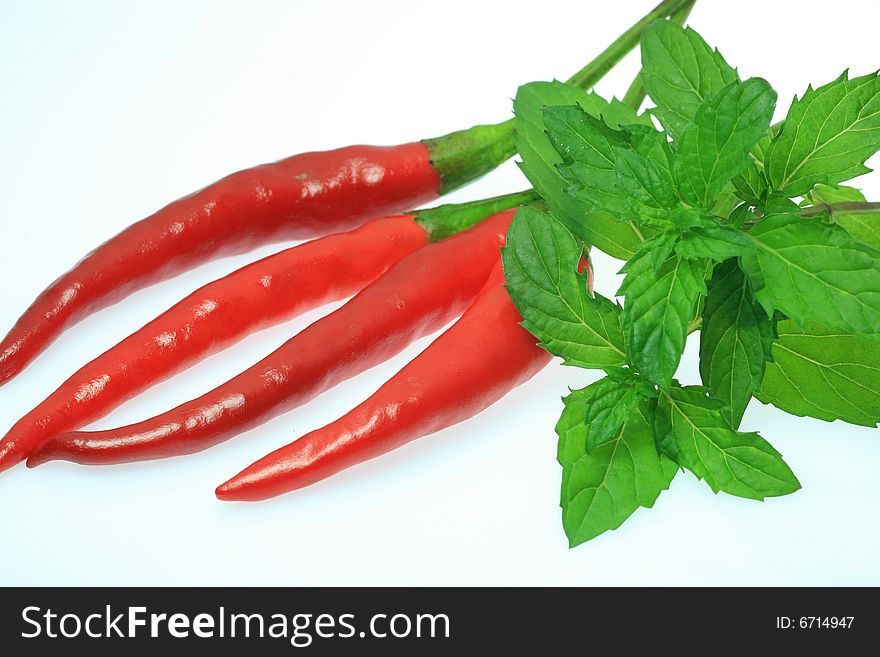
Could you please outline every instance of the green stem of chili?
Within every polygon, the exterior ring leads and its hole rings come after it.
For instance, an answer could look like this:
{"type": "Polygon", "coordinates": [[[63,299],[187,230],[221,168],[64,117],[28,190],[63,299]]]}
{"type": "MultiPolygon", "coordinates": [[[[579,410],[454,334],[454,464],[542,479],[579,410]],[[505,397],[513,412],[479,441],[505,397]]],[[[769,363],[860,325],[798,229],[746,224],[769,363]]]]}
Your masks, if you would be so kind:
{"type": "Polygon", "coordinates": [[[431,242],[438,241],[471,227],[487,217],[507,209],[514,208],[538,199],[538,195],[533,189],[523,191],[471,202],[444,205],[414,212],[416,221],[425,229],[431,242]]]}

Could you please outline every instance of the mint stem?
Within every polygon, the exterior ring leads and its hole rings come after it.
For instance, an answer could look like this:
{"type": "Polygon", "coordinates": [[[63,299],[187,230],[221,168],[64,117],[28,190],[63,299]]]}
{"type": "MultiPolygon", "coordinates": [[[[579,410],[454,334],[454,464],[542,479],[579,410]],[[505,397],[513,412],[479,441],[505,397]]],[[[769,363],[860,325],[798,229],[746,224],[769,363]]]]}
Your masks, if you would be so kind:
{"type": "Polygon", "coordinates": [[[840,214],[867,214],[880,213],[880,202],[840,202],[813,205],[803,209],[800,214],[805,217],[810,217],[820,215],[827,212],[829,215],[840,214]]]}
{"type": "Polygon", "coordinates": [[[638,44],[643,30],[652,23],[681,10],[688,5],[692,5],[695,0],[664,0],[652,10],[625,32],[590,63],[572,76],[567,83],[585,89],[591,88],[612,68],[638,44]]]}
{"type": "Polygon", "coordinates": [[[637,113],[646,97],[646,91],[642,83],[640,73],[634,79],[630,86],[627,90],[622,99],[622,103],[634,109],[637,113]]]}

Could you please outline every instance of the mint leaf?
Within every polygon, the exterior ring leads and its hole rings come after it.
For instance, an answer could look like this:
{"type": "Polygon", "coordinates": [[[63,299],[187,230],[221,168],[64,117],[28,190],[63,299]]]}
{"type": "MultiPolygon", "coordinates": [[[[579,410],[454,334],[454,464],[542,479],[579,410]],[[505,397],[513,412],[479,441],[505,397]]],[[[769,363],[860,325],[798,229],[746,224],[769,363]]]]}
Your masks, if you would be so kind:
{"type": "Polygon", "coordinates": [[[600,118],[612,129],[617,130],[632,127],[642,127],[656,132],[649,114],[638,114],[633,108],[614,97],[610,100],[606,100],[594,91],[589,91],[587,95],[587,102],[577,104],[593,117],[600,118]]]}
{"type": "Polygon", "coordinates": [[[670,459],[658,454],[655,448],[648,409],[643,406],[631,413],[624,427],[588,454],[586,450],[586,427],[584,419],[591,401],[589,389],[574,391],[564,399],[565,407],[556,429],[559,436],[558,459],[563,468],[561,502],[564,528],[572,548],[609,530],[616,529],[640,507],[652,507],[660,493],[667,488],[678,470],[670,459]]]}
{"type": "Polygon", "coordinates": [[[668,258],[656,272],[650,254],[652,244],[650,240],[643,249],[623,267],[626,276],[618,294],[625,297],[623,320],[629,361],[648,381],[660,385],[668,384],[675,372],[684,349],[689,323],[698,300],[705,291],[705,260],[686,260],[675,256],[668,258]]]}
{"type": "Polygon", "coordinates": [[[756,500],[788,494],[800,488],[799,482],[776,450],[757,433],[746,433],[733,430],[722,415],[724,403],[705,394],[701,389],[692,387],[673,387],[661,392],[656,411],[657,415],[662,417],[677,451],[679,463],[707,483],[714,492],[724,491],[729,494],[756,500]]]}
{"type": "Polygon", "coordinates": [[[710,48],[696,32],[668,21],[659,21],[644,30],[641,41],[642,65],[641,79],[650,97],[657,106],[653,112],[673,138],[677,139],[694,119],[700,105],[704,99],[717,93],[728,84],[739,79],[736,71],[726,63],[720,53],[710,48]]]}
{"type": "Polygon", "coordinates": [[[801,209],[799,205],[785,195],[778,193],[770,193],[764,203],[760,205],[760,209],[764,215],[795,213],[801,209]]]}
{"type": "Polygon", "coordinates": [[[781,129],[781,123],[771,125],[768,131],[758,142],[752,150],[751,157],[757,167],[762,174],[765,172],[765,163],[769,149],[774,139],[781,129]]]}
{"type": "Polygon", "coordinates": [[[681,234],[692,228],[704,227],[711,224],[714,220],[710,217],[707,217],[704,211],[696,208],[692,208],[678,207],[670,216],[671,223],[678,229],[681,234]]]}
{"type": "Polygon", "coordinates": [[[566,192],[571,185],[556,168],[563,160],[548,139],[543,121],[543,107],[550,106],[578,105],[595,116],[602,116],[615,126],[621,123],[643,123],[650,120],[645,116],[637,116],[632,109],[613,99],[610,103],[595,94],[558,82],[533,82],[519,88],[513,105],[516,118],[515,142],[522,159],[520,168],[554,214],[580,238],[617,258],[626,259],[634,253],[645,238],[645,231],[627,223],[621,223],[608,214],[590,212],[584,203],[566,192]]]}
{"type": "MultiPolygon", "coordinates": [[[[620,227],[609,226],[608,220],[628,223],[628,229],[637,233],[639,241],[649,238],[656,230],[664,228],[667,213],[678,204],[670,171],[671,149],[665,135],[650,125],[639,123],[616,125],[605,114],[597,117],[577,105],[545,107],[543,118],[549,140],[563,160],[556,168],[571,185],[565,191],[584,205],[586,215],[602,219],[603,237],[593,236],[594,242],[612,255],[618,255],[620,227]],[[614,241],[610,249],[605,246],[614,241]]],[[[635,249],[628,247],[624,257],[630,257],[635,249]]],[[[595,229],[600,226],[592,219],[595,229]]]]}
{"type": "Polygon", "coordinates": [[[776,94],[765,80],[753,78],[743,82],[734,81],[702,103],[694,116],[693,123],[686,127],[677,141],[677,155],[672,166],[681,198],[691,205],[711,209],[714,198],[727,186],[731,179],[749,164],[749,153],[761,137],[767,132],[775,104],[776,94]]]}
{"type": "Polygon", "coordinates": [[[668,222],[668,213],[679,204],[671,182],[667,179],[660,167],[651,160],[631,150],[616,150],[616,172],[620,190],[626,203],[633,215],[646,224],[661,227],[668,222]]]}
{"type": "Polygon", "coordinates": [[[670,151],[664,135],[651,127],[636,125],[632,130],[611,128],[604,119],[595,117],[577,106],[545,108],[544,121],[550,141],[564,160],[557,170],[573,184],[567,191],[585,204],[589,211],[606,213],[621,221],[636,219],[643,225],[662,227],[669,211],[678,205],[669,168],[670,151]]]}
{"type": "Polygon", "coordinates": [[[804,206],[808,206],[813,204],[830,203],[855,202],[862,202],[866,201],[864,194],[858,189],[853,187],[842,185],[834,187],[819,183],[806,195],[804,206]]]}
{"type": "Polygon", "coordinates": [[[590,395],[590,403],[587,407],[586,418],[586,452],[591,452],[600,445],[614,438],[619,432],[630,416],[644,399],[653,395],[653,389],[647,385],[631,370],[620,368],[607,371],[607,376],[582,390],[590,395]]]}
{"type": "Polygon", "coordinates": [[[851,79],[846,71],[837,80],[816,89],[809,87],[802,97],[793,102],[780,132],[771,144],[765,165],[767,174],[772,187],[790,197],[803,196],[817,183],[836,184],[871,171],[863,162],[880,148],[880,77],[875,73],[851,79]]]}
{"type": "Polygon", "coordinates": [[[558,436],[557,453],[557,460],[563,466],[561,487],[560,506],[564,508],[568,501],[568,481],[571,471],[571,466],[586,454],[586,426],[585,421],[588,405],[591,395],[584,389],[570,390],[569,394],[562,399],[564,408],[556,425],[555,430],[558,436]]]}
{"type": "Polygon", "coordinates": [[[544,121],[549,139],[563,159],[563,163],[558,167],[563,176],[574,185],[567,191],[583,202],[590,211],[607,212],[620,220],[628,218],[631,213],[619,184],[616,167],[616,151],[628,147],[625,134],[611,128],[602,120],[592,116],[577,106],[544,108],[544,121]]]}
{"type": "Polygon", "coordinates": [[[768,183],[763,173],[759,168],[757,164],[752,159],[739,174],[734,177],[732,181],[738,198],[756,205],[761,203],[765,198],[768,192],[768,183]]]}
{"type": "Polygon", "coordinates": [[[676,245],[680,238],[680,234],[673,229],[659,234],[650,240],[650,247],[651,265],[655,275],[659,273],[667,259],[672,255],[676,245]]]}
{"type": "Polygon", "coordinates": [[[711,208],[709,210],[710,214],[720,218],[728,217],[733,210],[742,202],[736,194],[732,184],[724,189],[720,194],[716,196],[711,208]]]}
{"type": "Polygon", "coordinates": [[[754,245],[744,233],[731,226],[725,225],[713,221],[709,225],[692,227],[682,234],[675,246],[675,253],[683,258],[690,259],[707,258],[717,262],[744,254],[753,249],[754,245]]]}
{"type": "Polygon", "coordinates": [[[659,131],[651,125],[647,126],[639,124],[623,126],[621,130],[626,133],[629,145],[632,150],[652,162],[659,172],[664,184],[674,188],[672,172],[672,161],[674,157],[670,143],[667,138],[666,133],[659,131]]]}
{"type": "Polygon", "coordinates": [[[576,267],[582,250],[572,235],[557,219],[526,206],[517,212],[507,234],[507,246],[501,251],[509,295],[524,319],[522,325],[541,341],[540,345],[552,354],[562,357],[566,364],[589,368],[601,368],[625,364],[625,342],[620,323],[621,307],[599,295],[591,297],[587,290],[585,274],[577,274],[576,267]]]}
{"type": "MultiPolygon", "coordinates": [[[[831,220],[841,226],[857,240],[876,249],[880,249],[880,212],[866,213],[851,213],[835,211],[831,216],[831,220]]],[[[852,187],[842,186],[835,188],[819,183],[810,193],[807,198],[812,204],[855,202],[866,202],[865,198],[861,191],[852,187]]]]}
{"type": "Polygon", "coordinates": [[[747,234],[758,248],[741,258],[741,266],[749,277],[755,296],[769,314],[776,310],[799,322],[814,321],[830,327],[872,339],[880,339],[880,252],[856,241],[842,227],[814,218],[804,218],[791,213],[765,217],[747,234]]]}
{"type": "Polygon", "coordinates": [[[768,364],[760,393],[756,395],[762,402],[772,404],[789,413],[829,421],[840,419],[853,424],[875,427],[880,421],[880,345],[812,322],[800,329],[794,321],[786,320],[778,323],[778,338],[772,345],[773,362],[768,364]]]}
{"type": "Polygon", "coordinates": [[[756,222],[758,218],[750,204],[747,202],[743,202],[734,208],[728,216],[728,224],[733,227],[741,229],[746,222],[756,222]]]}
{"type": "Polygon", "coordinates": [[[721,412],[731,427],[737,427],[752,396],[760,388],[764,374],[767,352],[773,337],[773,328],[770,320],[752,295],[747,281],[736,260],[732,259],[718,265],[709,282],[700,335],[700,373],[703,383],[710,389],[713,396],[721,400],[726,406],[721,412]]]}
{"type": "Polygon", "coordinates": [[[521,157],[520,168],[551,210],[564,220],[581,238],[587,238],[580,228],[580,222],[569,222],[568,217],[578,217],[584,214],[584,207],[564,191],[571,185],[561,175],[557,169],[562,160],[547,138],[543,121],[542,107],[549,105],[588,104],[588,95],[581,89],[555,81],[551,82],[534,82],[520,87],[514,101],[514,112],[516,119],[515,142],[521,157]]]}

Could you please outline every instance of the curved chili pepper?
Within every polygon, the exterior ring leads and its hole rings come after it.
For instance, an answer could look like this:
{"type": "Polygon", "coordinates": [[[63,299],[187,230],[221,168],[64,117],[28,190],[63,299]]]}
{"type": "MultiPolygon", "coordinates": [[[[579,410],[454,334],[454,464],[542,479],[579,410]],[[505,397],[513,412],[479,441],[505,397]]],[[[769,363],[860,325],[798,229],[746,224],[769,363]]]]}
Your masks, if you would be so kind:
{"type": "Polygon", "coordinates": [[[377,219],[353,231],[319,239],[267,256],[197,290],[152,321],[77,371],[43,402],[17,422],[0,441],[0,470],[27,456],[42,440],[79,427],[100,417],[139,392],[211,353],[226,347],[251,332],[282,321],[323,303],[349,296],[377,278],[400,259],[427,244],[461,231],[494,213],[535,198],[535,193],[530,191],[469,203],[447,205],[400,216],[377,219]]]}
{"type": "Polygon", "coordinates": [[[313,484],[342,470],[383,454],[411,441],[466,420],[496,402],[512,389],[531,378],[551,360],[550,354],[536,345],[536,339],[520,326],[521,318],[504,288],[503,272],[499,263],[472,305],[460,319],[367,400],[339,419],[265,456],[217,488],[217,498],[229,501],[260,501],[313,484]]]}
{"type": "Polygon", "coordinates": [[[19,319],[0,344],[0,384],[12,378],[72,324],[142,288],[221,255],[242,252],[263,244],[292,239],[302,239],[351,229],[372,218],[397,213],[433,199],[487,172],[514,154],[511,122],[492,126],[480,126],[434,139],[391,147],[353,146],[325,152],[305,153],[231,174],[195,193],[178,200],[122,231],[93,251],[43,291],[19,319]]]}
{"type": "Polygon", "coordinates": [[[126,427],[94,432],[70,432],[45,441],[28,459],[29,468],[51,459],[64,459],[85,464],[107,464],[167,457],[198,452],[225,440],[305,402],[333,386],[394,356],[413,340],[433,332],[460,315],[471,303],[501,254],[499,250],[515,210],[498,213],[462,233],[426,246],[406,257],[336,311],[315,322],[252,367],[204,395],[156,417],[126,427]]]}

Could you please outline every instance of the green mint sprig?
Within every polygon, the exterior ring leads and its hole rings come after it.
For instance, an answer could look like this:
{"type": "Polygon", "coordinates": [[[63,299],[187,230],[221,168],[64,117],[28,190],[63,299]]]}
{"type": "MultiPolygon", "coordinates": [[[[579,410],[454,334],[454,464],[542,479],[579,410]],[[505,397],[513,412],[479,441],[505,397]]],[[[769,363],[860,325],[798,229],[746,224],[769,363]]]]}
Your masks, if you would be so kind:
{"type": "Polygon", "coordinates": [[[763,78],[744,79],[693,30],[660,20],[643,33],[641,80],[655,107],[641,115],[620,102],[577,91],[561,83],[532,83],[521,88],[514,102],[521,167],[546,203],[547,213],[528,207],[517,212],[502,255],[510,295],[539,344],[569,365],[602,370],[602,379],[567,396],[557,428],[562,476],[563,526],[573,546],[620,526],[639,507],[651,507],[679,469],[687,469],[717,492],[758,500],[795,492],[801,485],[781,456],[759,433],[737,430],[752,396],[793,414],[873,426],[880,422],[880,206],[842,183],[869,171],[864,162],[880,148],[880,78],[875,74],[852,78],[846,74],[795,99],[783,123],[771,125],[777,95],[763,78]],[[622,304],[589,291],[575,267],[585,242],[623,260],[622,304]],[[704,387],[682,386],[674,379],[689,335],[700,327],[700,374],[704,387]]]}

